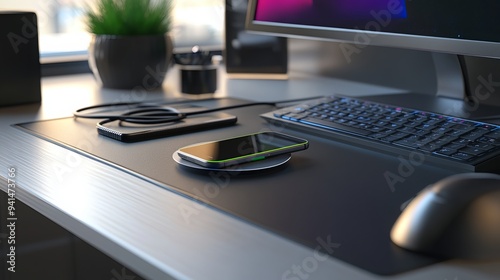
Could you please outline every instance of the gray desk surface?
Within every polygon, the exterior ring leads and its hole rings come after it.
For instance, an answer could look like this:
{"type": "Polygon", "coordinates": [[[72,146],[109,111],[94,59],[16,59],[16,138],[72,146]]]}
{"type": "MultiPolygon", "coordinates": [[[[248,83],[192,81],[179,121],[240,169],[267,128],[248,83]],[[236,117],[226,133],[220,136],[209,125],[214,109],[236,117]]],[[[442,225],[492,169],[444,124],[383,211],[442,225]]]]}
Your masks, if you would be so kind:
{"type": "MultiPolygon", "coordinates": [[[[176,73],[172,70],[162,92],[144,94],[133,92],[101,89],[90,75],[77,75],[43,79],[42,84],[43,101],[41,105],[34,105],[0,108],[0,175],[5,178],[9,167],[16,166],[18,183],[17,198],[130,268],[150,279],[286,279],[285,273],[314,255],[312,250],[206,207],[128,174],[20,131],[9,125],[16,123],[70,116],[72,111],[83,106],[106,102],[127,101],[139,101],[164,97],[179,97],[176,73]]],[[[229,96],[255,100],[277,100],[335,93],[353,95],[394,93],[398,90],[292,73],[288,81],[227,80],[220,71],[219,91],[214,96],[229,96]]],[[[454,260],[388,278],[397,279],[497,279],[500,273],[500,262],[476,263],[454,260]]],[[[316,269],[308,273],[309,279],[383,279],[334,259],[329,258],[318,263],[316,269]]],[[[83,138],[81,145],[94,145],[83,138]]],[[[1,180],[0,187],[6,191],[5,181],[1,180]]]]}

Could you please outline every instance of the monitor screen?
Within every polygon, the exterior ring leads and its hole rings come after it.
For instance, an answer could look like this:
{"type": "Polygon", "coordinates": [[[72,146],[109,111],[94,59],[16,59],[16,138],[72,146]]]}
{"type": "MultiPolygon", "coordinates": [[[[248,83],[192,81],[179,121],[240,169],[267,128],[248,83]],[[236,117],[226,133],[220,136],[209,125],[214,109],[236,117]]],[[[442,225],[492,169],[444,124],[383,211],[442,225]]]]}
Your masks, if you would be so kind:
{"type": "Polygon", "coordinates": [[[309,37],[348,42],[360,45],[372,45],[405,48],[486,57],[500,58],[500,18],[497,14],[500,9],[500,1],[495,0],[465,1],[457,1],[445,0],[438,1],[406,0],[250,0],[247,19],[247,30],[303,37],[309,37]]]}

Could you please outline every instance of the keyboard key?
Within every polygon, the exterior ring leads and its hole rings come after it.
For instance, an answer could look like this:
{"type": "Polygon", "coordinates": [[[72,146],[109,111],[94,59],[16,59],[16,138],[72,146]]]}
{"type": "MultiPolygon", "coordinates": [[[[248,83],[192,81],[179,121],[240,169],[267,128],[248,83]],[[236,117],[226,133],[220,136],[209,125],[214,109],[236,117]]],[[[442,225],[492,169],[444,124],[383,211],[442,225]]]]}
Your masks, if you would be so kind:
{"type": "Polygon", "coordinates": [[[407,137],[408,135],[407,133],[397,132],[385,137],[380,139],[383,141],[391,142],[407,137]]]}
{"type": "Polygon", "coordinates": [[[451,127],[451,128],[456,130],[460,130],[467,131],[474,129],[474,127],[469,125],[461,124],[456,124],[451,127]]]}
{"type": "Polygon", "coordinates": [[[370,138],[379,139],[386,137],[388,135],[381,133],[376,133],[368,135],[370,138]]]}
{"type": "Polygon", "coordinates": [[[389,123],[385,125],[387,128],[392,129],[398,129],[402,127],[401,125],[393,123],[389,123]]]}
{"type": "Polygon", "coordinates": [[[425,124],[432,125],[436,126],[437,128],[437,125],[443,122],[443,120],[441,119],[435,118],[431,118],[431,119],[425,122],[425,124]]]}
{"type": "Polygon", "coordinates": [[[465,130],[455,130],[453,129],[449,131],[446,134],[453,136],[457,136],[457,137],[463,134],[467,133],[467,131],[465,130]]]}
{"type": "Polygon", "coordinates": [[[445,147],[449,149],[456,150],[458,150],[462,148],[466,147],[466,144],[458,143],[452,143],[445,146],[445,147]]]}
{"type": "Polygon", "coordinates": [[[410,134],[415,132],[418,130],[416,129],[411,127],[405,126],[398,129],[398,130],[402,132],[410,133],[410,134]]]}
{"type": "Polygon", "coordinates": [[[491,138],[498,140],[500,140],[500,131],[498,130],[495,131],[490,133],[489,133],[485,135],[486,137],[491,138]]]}
{"type": "Polygon", "coordinates": [[[416,127],[415,128],[419,130],[423,130],[430,131],[436,128],[436,126],[435,125],[431,125],[423,123],[423,124],[420,125],[416,127]]]}
{"type": "Polygon", "coordinates": [[[371,127],[367,129],[370,131],[376,133],[376,132],[380,132],[386,130],[386,128],[378,126],[371,126],[371,127]]]}
{"type": "Polygon", "coordinates": [[[466,145],[470,143],[472,141],[470,140],[461,138],[459,139],[458,139],[452,142],[454,143],[466,145]]]}
{"type": "Polygon", "coordinates": [[[452,129],[445,127],[438,127],[434,129],[433,132],[437,133],[441,133],[444,134],[450,131],[452,129]]]}
{"type": "Polygon", "coordinates": [[[433,152],[441,148],[443,146],[439,145],[430,143],[431,144],[428,144],[424,145],[419,148],[420,149],[424,151],[431,152],[433,152]]]}
{"type": "Polygon", "coordinates": [[[467,147],[460,150],[459,150],[460,152],[465,153],[476,156],[481,154],[485,153],[485,151],[481,149],[469,147],[467,147]]]}
{"type": "Polygon", "coordinates": [[[469,147],[480,149],[486,151],[490,150],[494,148],[495,148],[495,146],[487,143],[475,142],[468,144],[469,147]]]}
{"type": "Polygon", "coordinates": [[[436,151],[436,153],[444,155],[450,156],[456,153],[457,151],[457,150],[444,147],[440,149],[441,150],[436,151]]]}
{"type": "Polygon", "coordinates": [[[460,160],[468,160],[474,157],[475,156],[465,153],[458,152],[460,153],[453,154],[452,157],[460,160]]]}
{"type": "Polygon", "coordinates": [[[418,130],[418,129],[412,134],[420,136],[428,135],[429,133],[429,131],[423,130],[418,130]]]}
{"type": "Polygon", "coordinates": [[[500,139],[496,139],[487,137],[482,137],[476,141],[479,141],[477,142],[485,143],[497,146],[500,145],[500,139]]]}
{"type": "Polygon", "coordinates": [[[417,142],[413,141],[410,141],[406,139],[401,139],[399,140],[394,142],[395,145],[407,147],[414,149],[419,148],[419,146],[415,144],[417,142]]]}
{"type": "MultiPolygon", "coordinates": [[[[434,141],[435,144],[443,145],[443,146],[448,144],[452,142],[452,140],[457,139],[455,138],[450,138],[449,136],[445,136],[440,138],[439,138],[434,141]]],[[[465,146],[464,144],[463,146],[465,146]]]]}

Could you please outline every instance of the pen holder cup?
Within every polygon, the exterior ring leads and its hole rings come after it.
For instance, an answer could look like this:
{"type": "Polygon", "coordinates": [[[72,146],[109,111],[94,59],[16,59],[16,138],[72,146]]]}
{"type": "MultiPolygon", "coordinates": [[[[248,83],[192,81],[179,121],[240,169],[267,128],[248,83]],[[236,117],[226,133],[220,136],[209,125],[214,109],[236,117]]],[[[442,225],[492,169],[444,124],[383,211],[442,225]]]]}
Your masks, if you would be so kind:
{"type": "Polygon", "coordinates": [[[197,94],[214,93],[217,89],[217,65],[211,64],[207,65],[180,65],[181,83],[181,89],[182,93],[193,94],[197,94]]]}

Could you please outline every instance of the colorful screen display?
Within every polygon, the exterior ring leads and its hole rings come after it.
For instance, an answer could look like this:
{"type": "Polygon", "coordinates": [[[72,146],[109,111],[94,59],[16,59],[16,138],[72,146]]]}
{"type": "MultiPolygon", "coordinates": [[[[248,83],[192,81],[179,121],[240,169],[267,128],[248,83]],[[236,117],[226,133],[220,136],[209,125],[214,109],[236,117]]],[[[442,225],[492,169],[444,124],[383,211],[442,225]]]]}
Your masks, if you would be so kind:
{"type": "Polygon", "coordinates": [[[476,2],[443,0],[439,1],[409,0],[258,0],[254,19],[258,21],[332,28],[343,28],[408,34],[461,39],[500,42],[500,21],[497,14],[500,9],[500,1],[494,0],[481,0],[476,2]]]}

